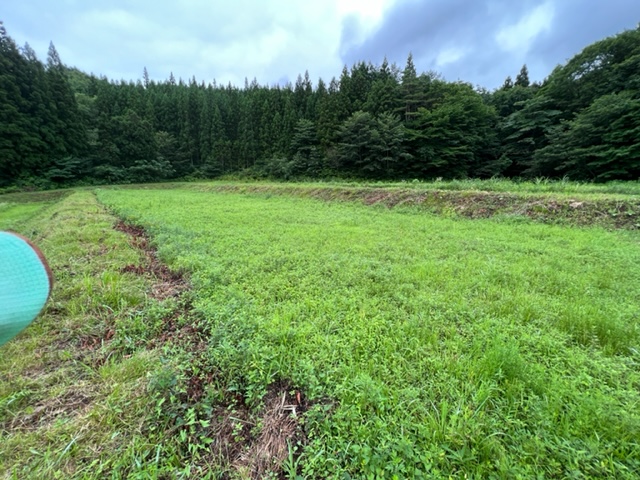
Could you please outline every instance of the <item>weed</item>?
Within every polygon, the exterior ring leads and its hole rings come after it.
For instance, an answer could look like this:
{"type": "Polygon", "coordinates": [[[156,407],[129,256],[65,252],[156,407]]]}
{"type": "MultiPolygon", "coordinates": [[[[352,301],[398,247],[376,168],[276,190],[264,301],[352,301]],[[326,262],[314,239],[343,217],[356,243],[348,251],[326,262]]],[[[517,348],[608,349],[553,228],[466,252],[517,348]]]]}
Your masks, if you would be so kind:
{"type": "MultiPolygon", "coordinates": [[[[637,411],[640,372],[634,356],[640,338],[636,310],[640,277],[632,266],[640,263],[640,251],[635,233],[522,222],[465,219],[458,215],[442,218],[410,206],[394,210],[372,208],[354,203],[324,202],[296,197],[253,195],[248,184],[240,194],[200,192],[191,190],[103,190],[98,195],[110,208],[152,231],[159,257],[177,271],[191,272],[194,310],[202,336],[202,352],[171,361],[215,373],[214,390],[237,396],[248,408],[257,408],[273,384],[283,382],[297,385],[313,402],[331,398],[331,409],[313,408],[304,416],[308,442],[295,469],[296,475],[325,478],[358,477],[377,478],[583,476],[632,478],[638,473],[640,421],[637,411]]],[[[294,465],[285,462],[292,476],[294,465]]],[[[248,439],[243,428],[237,434],[248,439]]]]}

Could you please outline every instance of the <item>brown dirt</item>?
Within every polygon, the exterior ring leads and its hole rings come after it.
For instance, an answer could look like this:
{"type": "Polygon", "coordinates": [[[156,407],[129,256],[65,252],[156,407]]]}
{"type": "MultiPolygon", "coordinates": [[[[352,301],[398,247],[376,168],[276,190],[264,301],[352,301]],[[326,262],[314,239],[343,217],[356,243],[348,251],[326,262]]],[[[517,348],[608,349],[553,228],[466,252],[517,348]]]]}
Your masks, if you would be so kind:
{"type": "MultiPolygon", "coordinates": [[[[261,479],[275,475],[279,478],[283,478],[282,465],[289,456],[289,449],[305,443],[305,437],[299,420],[308,407],[300,391],[290,390],[281,383],[270,387],[263,400],[263,406],[258,413],[254,413],[239,399],[231,406],[220,406],[212,413],[212,422],[207,435],[213,439],[210,452],[212,456],[227,466],[229,471],[235,473],[234,477],[261,479]]],[[[298,456],[297,450],[293,458],[298,456]]]]}
{"type": "MultiPolygon", "coordinates": [[[[130,264],[121,268],[121,273],[130,273],[151,277],[150,297],[160,301],[172,298],[178,300],[178,305],[164,321],[162,332],[159,337],[151,341],[150,346],[157,346],[170,342],[182,344],[188,344],[191,351],[202,351],[205,347],[205,338],[203,333],[198,329],[196,324],[185,324],[180,321],[181,317],[190,317],[192,307],[189,300],[182,295],[191,288],[188,281],[181,273],[172,271],[158,259],[156,250],[146,232],[142,227],[119,221],[113,228],[128,235],[132,246],[138,250],[143,256],[143,260],[139,265],[130,264]]],[[[188,398],[192,401],[198,401],[202,393],[202,386],[193,378],[193,385],[189,384],[188,398]]]]}
{"type": "Polygon", "coordinates": [[[275,387],[270,390],[264,400],[265,405],[261,415],[260,423],[262,427],[259,434],[250,442],[244,452],[231,463],[237,471],[247,471],[254,478],[263,478],[270,471],[277,472],[289,455],[289,450],[298,442],[303,443],[304,439],[302,431],[299,426],[299,416],[303,414],[306,408],[301,392],[296,392],[292,395],[288,389],[275,387]]]}
{"type": "Polygon", "coordinates": [[[62,417],[76,416],[89,408],[92,398],[87,391],[81,389],[77,389],[72,391],[67,391],[58,397],[48,398],[36,404],[33,409],[29,414],[16,416],[6,427],[11,430],[36,430],[50,424],[55,420],[62,417]]]}
{"type": "Polygon", "coordinates": [[[159,261],[155,248],[150,244],[150,240],[143,228],[120,221],[113,228],[128,235],[132,246],[142,252],[146,260],[140,265],[129,264],[121,269],[121,273],[134,273],[140,275],[147,275],[153,277],[153,284],[150,292],[152,297],[158,300],[163,300],[172,297],[177,297],[184,291],[188,289],[188,284],[184,277],[180,274],[172,271],[165,265],[159,261]]]}

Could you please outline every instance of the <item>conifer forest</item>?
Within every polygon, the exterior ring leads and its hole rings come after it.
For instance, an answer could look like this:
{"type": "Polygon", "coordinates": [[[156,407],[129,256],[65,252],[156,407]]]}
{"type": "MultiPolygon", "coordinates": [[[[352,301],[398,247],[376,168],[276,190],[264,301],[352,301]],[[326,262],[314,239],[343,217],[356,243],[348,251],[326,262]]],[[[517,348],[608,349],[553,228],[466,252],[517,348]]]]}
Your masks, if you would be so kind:
{"type": "Polygon", "coordinates": [[[557,66],[542,83],[530,82],[526,65],[494,92],[460,81],[446,81],[436,72],[417,72],[410,53],[404,66],[361,62],[345,67],[337,77],[313,81],[305,71],[293,85],[261,85],[256,79],[246,80],[244,86],[224,85],[194,78],[153,81],[142,67],[142,78],[136,81],[102,78],[66,66],[52,43],[44,63],[28,44],[19,48],[3,26],[0,32],[0,187],[21,186],[48,188],[71,185],[160,181],[178,178],[212,178],[226,174],[240,174],[255,178],[341,178],[393,180],[506,177],[511,178],[564,178],[589,181],[634,180],[640,176],[640,27],[596,42],[562,65],[557,66]]]}

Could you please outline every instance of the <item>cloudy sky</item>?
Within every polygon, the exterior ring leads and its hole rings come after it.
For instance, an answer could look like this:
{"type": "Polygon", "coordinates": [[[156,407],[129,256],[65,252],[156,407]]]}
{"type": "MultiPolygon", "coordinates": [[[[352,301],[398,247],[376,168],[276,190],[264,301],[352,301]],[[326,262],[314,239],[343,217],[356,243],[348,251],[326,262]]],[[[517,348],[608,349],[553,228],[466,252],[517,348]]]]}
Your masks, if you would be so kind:
{"type": "Polygon", "coordinates": [[[449,80],[462,80],[492,89],[501,85],[507,75],[514,77],[525,62],[528,66],[532,80],[543,80],[557,64],[564,62],[592,42],[639,25],[640,0],[215,0],[4,0],[0,16],[10,36],[21,46],[27,41],[44,60],[49,42],[53,41],[64,63],[114,79],[140,79],[145,65],[153,79],[164,80],[172,72],[178,77],[235,84],[242,87],[245,77],[256,77],[260,84],[294,82],[298,74],[308,70],[315,84],[318,77],[328,80],[339,75],[343,65],[363,60],[379,64],[385,56],[402,67],[410,51],[419,71],[435,70],[449,80]]]}

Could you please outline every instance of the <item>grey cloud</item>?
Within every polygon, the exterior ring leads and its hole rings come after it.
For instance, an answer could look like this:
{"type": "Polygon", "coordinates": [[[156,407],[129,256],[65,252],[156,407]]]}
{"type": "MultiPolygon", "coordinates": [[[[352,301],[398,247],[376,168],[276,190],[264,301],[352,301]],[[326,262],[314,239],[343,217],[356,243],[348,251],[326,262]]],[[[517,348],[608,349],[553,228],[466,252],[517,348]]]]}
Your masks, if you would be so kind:
{"type": "Polygon", "coordinates": [[[3,7],[2,17],[9,33],[20,45],[27,40],[43,60],[50,40],[54,42],[64,62],[86,71],[116,79],[139,79],[145,66],[154,80],[167,79],[170,72],[186,80],[194,75],[201,80],[242,85],[245,77],[258,79],[261,84],[282,83],[283,78],[294,79],[307,69],[314,80],[321,76],[328,82],[332,76],[339,76],[342,65],[362,60],[380,63],[384,56],[402,66],[409,51],[413,52],[418,70],[439,70],[449,80],[460,79],[491,88],[499,86],[507,75],[515,76],[525,61],[533,79],[542,80],[557,63],[562,63],[589,43],[627,28],[634,28],[640,18],[640,1],[630,0],[554,0],[555,15],[548,28],[531,41],[527,51],[505,51],[496,41],[496,34],[505,27],[516,24],[523,16],[548,0],[399,0],[386,11],[378,28],[371,33],[366,22],[354,15],[344,18],[341,26],[332,2],[311,2],[236,0],[229,2],[206,0],[139,0],[135,2],[124,0],[61,0],[53,7],[49,0],[8,1],[3,7]]]}
{"type": "Polygon", "coordinates": [[[531,56],[535,58],[546,58],[549,71],[558,64],[564,63],[591,43],[625,30],[637,27],[640,21],[640,3],[636,0],[610,0],[606,2],[596,1],[566,0],[557,4],[550,35],[541,36],[534,43],[530,51],[531,56]]]}
{"type": "Polygon", "coordinates": [[[341,55],[349,55],[350,50],[358,47],[358,40],[361,34],[361,26],[358,17],[354,15],[349,15],[342,21],[342,29],[340,43],[340,51],[341,55]]]}
{"type": "Polygon", "coordinates": [[[557,0],[550,3],[554,11],[553,21],[533,39],[526,51],[505,51],[495,39],[501,29],[515,24],[534,9],[546,3],[542,0],[511,1],[507,0],[405,0],[391,8],[377,30],[359,44],[342,50],[342,59],[347,65],[360,60],[370,60],[378,64],[384,56],[403,67],[408,52],[412,52],[418,71],[436,70],[450,80],[461,80],[489,88],[497,88],[508,75],[515,76],[524,62],[528,65],[532,80],[543,80],[557,63],[561,63],[592,42],[625,29],[635,27],[640,17],[640,3],[635,0],[610,0],[606,3],[599,0],[557,0]],[[459,58],[445,65],[438,66],[437,57],[447,50],[459,52],[459,58]]]}
{"type": "Polygon", "coordinates": [[[407,52],[415,50],[414,55],[435,54],[440,45],[449,41],[461,44],[481,39],[496,28],[516,18],[534,4],[539,3],[532,0],[526,0],[522,2],[512,2],[505,0],[498,0],[493,2],[470,0],[405,0],[397,4],[386,14],[382,24],[374,34],[360,45],[347,52],[344,59],[356,62],[358,54],[372,59],[386,55],[390,57],[406,56],[407,52]]]}
{"type": "Polygon", "coordinates": [[[293,4],[288,0],[257,2],[253,0],[235,0],[231,2],[204,0],[183,0],[168,2],[145,0],[131,2],[124,0],[81,2],[62,0],[52,8],[49,0],[25,0],[21,2],[11,2],[3,8],[2,16],[9,34],[20,43],[29,42],[42,58],[50,40],[54,42],[64,62],[86,71],[116,79],[139,79],[145,66],[153,79],[167,79],[170,72],[186,80],[194,75],[199,80],[212,81],[215,77],[219,83],[242,85],[245,77],[256,77],[261,84],[275,83],[282,77],[294,78],[308,69],[313,76],[339,73],[340,61],[337,53],[339,26],[335,21],[334,10],[322,3],[293,4]]]}

